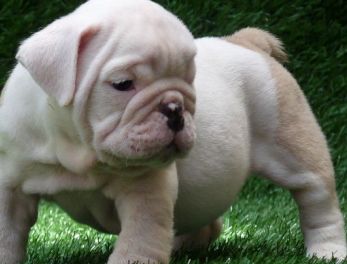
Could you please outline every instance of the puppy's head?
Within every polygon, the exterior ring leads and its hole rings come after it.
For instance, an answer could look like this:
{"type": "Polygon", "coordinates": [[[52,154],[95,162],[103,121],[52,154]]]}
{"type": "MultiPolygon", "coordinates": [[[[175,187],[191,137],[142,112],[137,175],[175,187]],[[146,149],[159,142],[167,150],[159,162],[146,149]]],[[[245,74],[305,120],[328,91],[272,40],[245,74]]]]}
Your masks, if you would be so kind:
{"type": "Polygon", "coordinates": [[[90,0],[74,12],[56,21],[24,42],[18,51],[17,58],[43,90],[63,107],[70,107],[81,141],[92,146],[100,160],[105,163],[130,166],[161,165],[169,162],[179,155],[185,153],[192,147],[195,135],[192,119],[195,109],[195,94],[192,86],[195,72],[194,57],[196,51],[192,35],[177,18],[159,6],[147,0],[90,0]]]}

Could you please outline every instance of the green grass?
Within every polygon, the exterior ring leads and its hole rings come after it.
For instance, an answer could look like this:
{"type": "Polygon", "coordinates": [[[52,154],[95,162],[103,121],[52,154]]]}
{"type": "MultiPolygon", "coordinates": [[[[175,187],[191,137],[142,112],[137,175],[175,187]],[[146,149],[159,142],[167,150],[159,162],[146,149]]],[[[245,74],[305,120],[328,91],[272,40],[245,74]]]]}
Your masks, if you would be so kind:
{"type": "MultiPolygon", "coordinates": [[[[160,0],[159,2],[179,16],[188,26],[197,37],[207,35],[225,35],[245,26],[257,26],[268,30],[278,35],[285,43],[291,59],[288,67],[294,74],[303,88],[322,127],[327,136],[336,170],[337,187],[342,209],[345,216],[347,212],[347,181],[345,176],[347,172],[347,125],[347,4],[342,0],[329,1],[315,0],[295,0],[291,1],[277,0],[250,1],[236,0],[230,1],[222,0],[206,1],[160,0]]],[[[287,191],[282,190],[263,180],[253,178],[246,185],[237,202],[225,215],[225,230],[222,236],[208,251],[182,256],[171,263],[238,263],[242,264],[255,263],[327,263],[316,259],[309,259],[305,257],[304,245],[298,222],[298,214],[295,205],[287,191]]],[[[38,223],[34,227],[30,236],[27,264],[69,264],[106,263],[107,257],[112,249],[115,238],[111,236],[102,234],[72,221],[56,206],[45,202],[41,204],[38,223]]],[[[19,42],[57,17],[70,11],[82,1],[74,0],[67,1],[59,0],[44,1],[14,0],[0,0],[0,84],[4,83],[14,63],[14,55],[19,42]]]]}

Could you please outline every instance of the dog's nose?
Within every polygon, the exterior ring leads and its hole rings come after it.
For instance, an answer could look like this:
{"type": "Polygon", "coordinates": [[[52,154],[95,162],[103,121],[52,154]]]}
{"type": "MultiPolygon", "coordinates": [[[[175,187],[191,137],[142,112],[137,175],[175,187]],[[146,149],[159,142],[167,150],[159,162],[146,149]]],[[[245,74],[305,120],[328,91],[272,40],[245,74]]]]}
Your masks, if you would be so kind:
{"type": "Polygon", "coordinates": [[[160,104],[160,112],[165,115],[168,119],[167,124],[168,126],[172,131],[177,132],[181,131],[184,127],[183,107],[180,103],[172,102],[164,104],[160,104]]]}

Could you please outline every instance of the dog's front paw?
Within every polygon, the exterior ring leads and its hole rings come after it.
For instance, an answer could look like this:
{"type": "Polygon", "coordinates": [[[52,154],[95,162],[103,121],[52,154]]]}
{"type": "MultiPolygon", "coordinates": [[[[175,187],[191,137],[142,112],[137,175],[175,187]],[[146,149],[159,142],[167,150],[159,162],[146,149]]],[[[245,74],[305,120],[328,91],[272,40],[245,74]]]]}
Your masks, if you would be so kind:
{"type": "Polygon", "coordinates": [[[327,242],[325,243],[319,243],[311,245],[307,250],[307,256],[311,257],[315,256],[319,258],[324,258],[329,260],[334,258],[339,260],[343,260],[345,259],[347,254],[345,246],[327,242]]]}

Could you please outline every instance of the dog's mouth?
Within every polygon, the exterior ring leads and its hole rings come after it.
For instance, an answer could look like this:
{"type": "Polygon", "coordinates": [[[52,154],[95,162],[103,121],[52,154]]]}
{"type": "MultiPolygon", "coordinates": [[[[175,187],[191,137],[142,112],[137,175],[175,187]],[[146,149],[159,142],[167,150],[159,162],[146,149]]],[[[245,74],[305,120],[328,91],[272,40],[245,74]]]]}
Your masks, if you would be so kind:
{"type": "Polygon", "coordinates": [[[101,162],[118,169],[126,169],[138,167],[157,168],[163,167],[168,165],[176,159],[183,157],[187,154],[192,147],[195,140],[195,128],[191,114],[186,113],[184,116],[184,127],[175,130],[170,128],[167,123],[169,118],[158,112],[153,112],[148,119],[140,124],[129,127],[125,126],[121,128],[115,133],[110,134],[107,139],[102,142],[102,148],[98,148],[98,157],[101,162]]]}
{"type": "Polygon", "coordinates": [[[162,149],[155,153],[150,153],[146,155],[140,156],[134,156],[122,157],[110,152],[104,153],[103,158],[103,163],[106,163],[108,166],[124,172],[128,171],[129,172],[134,171],[138,172],[146,169],[161,168],[165,167],[172,163],[174,160],[179,159],[184,157],[188,154],[190,149],[180,147],[176,142],[174,138],[170,143],[162,148],[162,149]]]}
{"type": "MultiPolygon", "coordinates": [[[[155,164],[159,163],[158,162],[166,164],[168,162],[172,162],[174,159],[182,157],[189,151],[185,149],[182,149],[176,144],[174,138],[171,142],[159,151],[155,153],[150,153],[141,157],[127,157],[126,160],[130,161],[135,164],[137,163],[145,165],[145,164],[149,165],[154,163],[155,164]]],[[[124,160],[126,158],[120,158],[124,160]]]]}

